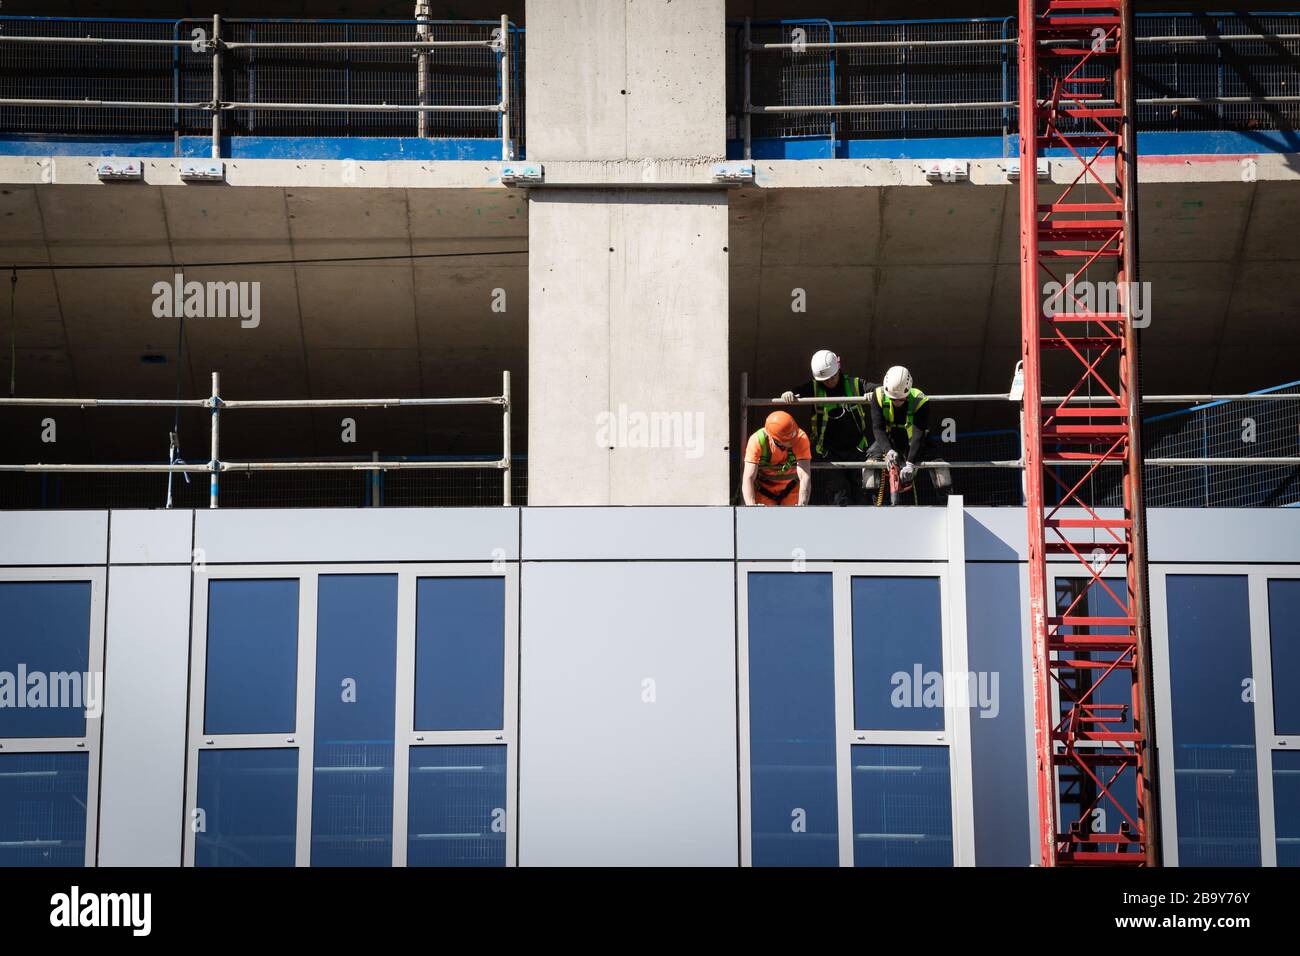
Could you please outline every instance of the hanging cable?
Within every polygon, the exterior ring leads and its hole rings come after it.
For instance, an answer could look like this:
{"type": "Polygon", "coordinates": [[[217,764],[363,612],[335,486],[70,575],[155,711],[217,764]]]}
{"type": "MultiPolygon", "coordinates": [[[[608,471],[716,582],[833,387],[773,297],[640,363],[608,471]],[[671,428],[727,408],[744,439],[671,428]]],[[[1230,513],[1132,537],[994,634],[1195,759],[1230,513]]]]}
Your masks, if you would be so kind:
{"type": "MultiPolygon", "coordinates": [[[[239,260],[192,263],[193,268],[215,268],[257,266],[274,266],[341,263],[348,262],[374,262],[490,256],[527,255],[527,249],[496,250],[464,252],[346,256],[256,260],[239,260]]],[[[175,268],[173,263],[123,263],[47,264],[13,265],[14,271],[38,271],[105,270],[138,269],[162,269],[175,268]]]]}
{"type": "MultiPolygon", "coordinates": [[[[174,419],[172,428],[169,434],[169,464],[174,465],[181,461],[179,444],[180,404],[174,407],[174,419]]],[[[176,362],[176,402],[181,400],[181,384],[184,329],[184,312],[183,308],[178,316],[178,342],[176,362]]],[[[166,508],[170,510],[173,506],[173,483],[176,472],[168,471],[166,508]]],[[[175,266],[183,284],[184,264],[175,266]]],[[[190,481],[188,473],[184,473],[186,484],[190,481]]]]}
{"type": "Polygon", "coordinates": [[[11,371],[9,391],[10,398],[16,395],[16,310],[15,306],[16,298],[16,286],[18,281],[17,268],[15,267],[11,273],[11,294],[10,301],[11,323],[11,371]]]}

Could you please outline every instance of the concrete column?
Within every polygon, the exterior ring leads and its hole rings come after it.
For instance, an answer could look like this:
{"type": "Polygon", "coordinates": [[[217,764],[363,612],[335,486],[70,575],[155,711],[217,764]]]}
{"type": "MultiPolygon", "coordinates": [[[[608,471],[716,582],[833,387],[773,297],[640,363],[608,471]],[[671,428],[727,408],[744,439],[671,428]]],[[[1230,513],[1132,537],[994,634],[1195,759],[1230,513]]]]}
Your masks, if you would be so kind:
{"type": "Polygon", "coordinates": [[[622,504],[720,504],[728,501],[728,209],[725,189],[680,188],[658,171],[718,161],[725,155],[724,0],[529,0],[527,7],[527,160],[538,162],[586,161],[605,173],[588,187],[535,187],[529,198],[529,503],[533,505],[622,504]],[[656,171],[637,178],[616,172],[624,167],[656,171]]]}

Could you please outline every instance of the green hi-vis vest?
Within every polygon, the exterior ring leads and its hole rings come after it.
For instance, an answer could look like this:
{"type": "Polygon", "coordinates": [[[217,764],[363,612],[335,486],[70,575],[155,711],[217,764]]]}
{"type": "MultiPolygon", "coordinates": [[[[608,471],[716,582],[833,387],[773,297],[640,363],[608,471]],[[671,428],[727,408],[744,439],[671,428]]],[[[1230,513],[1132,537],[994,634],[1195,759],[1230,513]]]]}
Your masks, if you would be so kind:
{"type": "MultiPolygon", "coordinates": [[[[812,437],[815,450],[819,457],[825,455],[824,442],[829,415],[832,405],[815,405],[811,423],[812,437]]],[[[868,446],[867,436],[869,432],[867,425],[865,410],[862,404],[850,404],[848,408],[858,426],[861,437],[858,446],[859,450],[865,450],[868,446]]],[[[862,397],[862,380],[854,377],[845,376],[845,394],[850,397],[862,397]]],[[[822,382],[814,380],[814,394],[818,399],[829,395],[822,382]]]]}
{"type": "Polygon", "coordinates": [[[760,428],[756,434],[761,447],[760,462],[760,478],[768,477],[778,481],[786,478],[793,477],[790,473],[794,471],[796,464],[792,448],[788,453],[784,461],[776,466],[772,466],[771,461],[772,454],[768,436],[764,427],[760,428]],[[769,469],[765,474],[762,469],[769,469]]]}
{"type": "MultiPolygon", "coordinates": [[[[908,441],[912,439],[915,414],[928,400],[928,396],[918,389],[913,387],[909,391],[905,412],[905,430],[908,441]]],[[[894,404],[882,386],[877,388],[875,393],[876,399],[881,408],[887,428],[898,427],[895,420],[894,404]]]]}

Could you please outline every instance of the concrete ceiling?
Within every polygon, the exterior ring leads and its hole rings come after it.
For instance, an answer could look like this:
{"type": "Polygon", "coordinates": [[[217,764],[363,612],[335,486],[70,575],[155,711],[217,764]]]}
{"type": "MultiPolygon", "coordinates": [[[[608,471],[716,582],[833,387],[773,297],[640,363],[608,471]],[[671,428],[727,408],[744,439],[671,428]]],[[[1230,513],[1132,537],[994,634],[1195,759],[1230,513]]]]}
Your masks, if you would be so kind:
{"type": "MultiPolygon", "coordinates": [[[[733,194],[731,205],[731,362],[734,375],[749,370],[753,392],[771,395],[808,378],[807,356],[823,346],[840,352],[852,370],[877,381],[892,363],[910,366],[920,386],[933,393],[1004,392],[1019,355],[1018,207],[1014,186],[938,184],[928,187],[746,189],[733,194]],[[806,291],[807,313],[792,312],[792,289],[806,291]]],[[[1144,391],[1151,394],[1249,390],[1300,378],[1300,302],[1293,292],[1300,277],[1300,248],[1292,238],[1300,215],[1300,182],[1152,183],[1142,186],[1140,214],[1141,279],[1151,281],[1152,323],[1143,335],[1144,391]]],[[[959,425],[1015,424],[1011,408],[988,406],[965,410],[959,425]]],[[[1061,362],[1044,383],[1065,390],[1076,365],[1061,362]]],[[[1040,186],[1040,201],[1054,199],[1061,186],[1040,186]]],[[[1114,275],[1094,271],[1092,278],[1099,282],[1114,275]]]]}
{"type": "MultiPolygon", "coordinates": [[[[245,328],[234,318],[187,319],[183,355],[178,364],[178,321],[153,315],[155,282],[171,282],[172,267],[22,272],[16,289],[17,393],[26,396],[61,396],[159,398],[208,395],[211,371],[219,371],[227,398],[409,397],[500,393],[502,369],[512,371],[520,413],[526,393],[527,256],[505,255],[318,264],[200,267],[203,262],[452,254],[526,249],[525,200],[515,191],[466,189],[207,188],[116,185],[0,186],[0,261],[65,265],[96,263],[183,263],[187,281],[260,282],[260,321],[256,328],[245,328]],[[504,290],[506,312],[493,312],[494,289],[504,290]]],[[[348,412],[249,411],[228,416],[222,452],[232,457],[309,454],[493,452],[501,446],[496,410],[402,409],[348,412]],[[357,444],[343,445],[339,420],[346,415],[358,420],[357,444]]],[[[172,413],[97,409],[60,415],[58,447],[36,443],[40,416],[4,411],[29,459],[50,461],[159,455],[172,413]],[[138,427],[105,427],[105,422],[139,423],[138,427]]],[[[189,457],[201,456],[206,424],[201,413],[186,412],[183,448],[189,457]]]]}
{"type": "MultiPolygon", "coordinates": [[[[514,447],[525,452],[527,377],[527,257],[520,255],[341,263],[202,268],[200,262],[525,250],[528,205],[519,191],[470,188],[341,188],[18,184],[0,186],[0,264],[187,263],[187,279],[261,282],[261,325],[247,330],[234,319],[190,319],[181,361],[177,363],[177,321],[153,316],[154,282],[171,280],[172,268],[22,272],[16,289],[16,393],[27,396],[147,397],[206,396],[210,371],[221,371],[226,398],[431,396],[497,393],[503,368],[512,371],[517,412],[514,447]],[[494,289],[505,290],[507,312],[491,311],[494,289]]],[[[733,398],[741,371],[749,371],[754,393],[774,394],[807,378],[807,355],[820,346],[836,349],[858,373],[877,379],[889,364],[906,363],[931,393],[1004,392],[1019,351],[1017,225],[1015,189],[1004,185],[938,184],[927,186],[744,189],[730,193],[730,364],[733,398]],[[807,312],[791,312],[793,289],[806,292],[807,312]]],[[[1141,192],[1142,277],[1153,283],[1153,324],[1143,335],[1146,392],[1247,391],[1300,377],[1300,315],[1293,289],[1300,273],[1293,223],[1300,221],[1300,181],[1146,183],[1141,192]]],[[[223,427],[223,453],[231,458],[309,455],[491,453],[500,447],[496,410],[478,409],[231,413],[223,427]],[[358,421],[357,444],[342,444],[340,421],[346,415],[358,421]]],[[[156,459],[165,453],[171,410],[95,410],[59,412],[57,446],[38,441],[46,410],[0,411],[7,461],[156,459]]],[[[206,458],[206,419],[198,411],[183,414],[183,453],[206,458]]],[[[1010,407],[960,409],[959,428],[1013,424],[1010,407]]],[[[1044,201],[1061,188],[1043,185],[1044,201]]]]}

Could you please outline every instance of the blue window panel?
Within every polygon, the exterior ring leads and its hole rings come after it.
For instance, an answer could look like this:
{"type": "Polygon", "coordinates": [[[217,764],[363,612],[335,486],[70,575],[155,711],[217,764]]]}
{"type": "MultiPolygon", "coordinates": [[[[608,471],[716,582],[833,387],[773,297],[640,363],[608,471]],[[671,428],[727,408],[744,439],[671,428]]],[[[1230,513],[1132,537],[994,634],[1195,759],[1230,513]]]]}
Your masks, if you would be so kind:
{"type": "Polygon", "coordinates": [[[195,865],[212,867],[295,866],[295,861],[299,751],[295,747],[265,749],[209,750],[199,752],[197,806],[202,812],[203,828],[195,833],[195,865]]]}
{"type": "Polygon", "coordinates": [[[411,746],[410,750],[407,866],[504,866],[506,861],[506,747],[499,745],[411,746]]]}
{"type": "Polygon", "coordinates": [[[1260,836],[1253,704],[1246,701],[1243,684],[1251,675],[1249,604],[1247,577],[1224,575],[1168,575],[1166,589],[1167,601],[1179,865],[1188,866],[1247,866],[1260,864],[1260,836]]]}
{"type": "Polygon", "coordinates": [[[89,672],[91,583],[87,581],[0,582],[0,737],[72,737],[85,735],[85,709],[92,701],[87,694],[103,688],[89,672]]]}
{"type": "Polygon", "coordinates": [[[299,581],[295,579],[211,580],[209,590],[204,733],[215,734],[288,733],[295,732],[299,581]]]}
{"type": "Polygon", "coordinates": [[[321,575],[318,580],[318,616],[316,654],[315,732],[312,808],[312,866],[386,866],[391,865],[394,762],[394,741],[398,581],[396,575],[321,575]]]}
{"type": "Polygon", "coordinates": [[[852,784],[854,865],[867,867],[952,866],[953,848],[949,757],[948,747],[903,745],[853,745],[852,749],[852,784]]]}
{"type": "Polygon", "coordinates": [[[416,680],[415,729],[433,731],[502,729],[504,721],[505,591],[503,577],[444,577],[418,579],[417,588],[416,680]]]}
{"type": "Polygon", "coordinates": [[[1300,579],[1271,579],[1268,583],[1268,595],[1274,713],[1274,730],[1276,734],[1300,734],[1300,579]]]}
{"type": "Polygon", "coordinates": [[[1272,758],[1274,810],[1277,866],[1300,867],[1300,751],[1272,751],[1272,758]]]}
{"type": "Polygon", "coordinates": [[[863,730],[940,730],[944,729],[942,634],[940,587],[938,577],[853,577],[852,582],[853,669],[855,729],[863,730]]]}
{"type": "Polygon", "coordinates": [[[833,615],[832,576],[826,573],[765,572],[748,574],[748,637],[752,863],[756,866],[835,866],[839,864],[835,740],[833,615]]]}
{"type": "Polygon", "coordinates": [[[0,867],[80,867],[85,865],[89,762],[87,753],[0,753],[0,867]]]}

